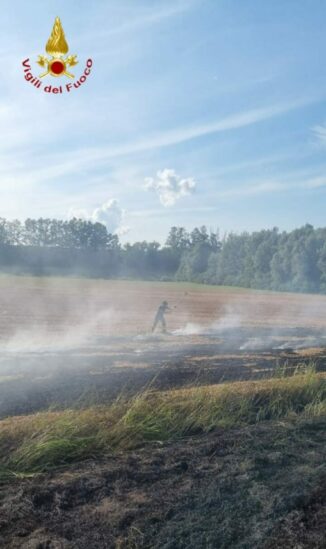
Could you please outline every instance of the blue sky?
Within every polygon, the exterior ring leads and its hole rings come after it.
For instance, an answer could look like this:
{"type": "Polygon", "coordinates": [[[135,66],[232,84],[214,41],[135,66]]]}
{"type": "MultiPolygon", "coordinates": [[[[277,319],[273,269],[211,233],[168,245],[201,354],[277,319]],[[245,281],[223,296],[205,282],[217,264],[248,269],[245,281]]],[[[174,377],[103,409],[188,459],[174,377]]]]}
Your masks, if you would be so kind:
{"type": "MultiPolygon", "coordinates": [[[[282,229],[290,229],[308,222],[316,226],[325,226],[326,156],[326,72],[325,68],[326,34],[325,30],[326,4],[321,0],[188,0],[38,1],[1,0],[0,57],[3,66],[0,87],[0,216],[8,218],[81,216],[105,222],[110,230],[118,232],[123,240],[155,239],[163,242],[171,225],[181,225],[190,228],[203,224],[223,232],[249,230],[278,226],[282,229]],[[41,72],[36,62],[38,54],[45,54],[45,46],[56,15],[61,18],[71,53],[78,54],[79,64],[74,69],[76,76],[82,74],[87,58],[92,57],[94,65],[86,84],[69,94],[49,95],[35,88],[24,80],[21,62],[29,56],[35,76],[41,72]]],[[[57,79],[48,76],[45,84],[58,84],[57,79]]]]}

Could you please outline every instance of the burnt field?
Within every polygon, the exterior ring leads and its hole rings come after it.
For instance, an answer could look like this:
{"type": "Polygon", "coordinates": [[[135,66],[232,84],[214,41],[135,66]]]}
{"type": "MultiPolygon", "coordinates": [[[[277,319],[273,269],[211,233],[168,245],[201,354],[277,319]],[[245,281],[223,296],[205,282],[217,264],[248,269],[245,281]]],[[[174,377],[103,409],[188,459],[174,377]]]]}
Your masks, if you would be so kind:
{"type": "Polygon", "coordinates": [[[285,367],[292,370],[312,359],[319,371],[326,370],[326,297],[289,294],[276,294],[182,284],[22,278],[0,279],[0,417],[28,413],[52,407],[73,407],[108,402],[121,394],[130,395],[149,385],[153,388],[166,389],[196,384],[200,385],[239,380],[259,379],[272,376],[276,368],[285,367]],[[163,299],[167,299],[173,308],[167,319],[169,331],[167,335],[150,333],[155,310],[163,299]]]}
{"type": "Polygon", "coordinates": [[[0,462],[0,547],[46,549],[92,547],[92,548],[324,548],[325,516],[325,419],[320,392],[313,402],[309,399],[326,370],[326,296],[269,293],[188,284],[11,277],[0,278],[0,451],[10,459],[0,462]],[[198,410],[198,415],[211,412],[205,394],[215,406],[215,391],[223,387],[241,405],[238,419],[197,422],[197,411],[190,427],[174,430],[174,422],[185,420],[179,418],[178,399],[186,399],[181,418],[194,414],[193,410],[198,410]],[[133,428],[128,425],[139,427],[138,395],[148,393],[158,409],[170,398],[176,419],[171,426],[165,416],[159,427],[151,420],[145,436],[131,443],[133,428]],[[167,317],[168,334],[150,333],[155,310],[165,298],[173,310],[167,317]],[[290,402],[297,384],[295,404],[275,413],[276,400],[267,405],[265,396],[276,390],[278,401],[286,394],[286,402],[290,402]],[[116,402],[131,400],[137,408],[123,415],[116,402]],[[247,413],[238,393],[254,395],[247,413]],[[106,424],[112,429],[116,420],[119,426],[105,443],[103,442],[106,424]],[[102,426],[95,445],[88,432],[102,426]],[[128,427],[128,443],[121,442],[118,435],[128,427]],[[85,440],[93,445],[83,453],[79,451],[85,440]],[[37,454],[27,445],[35,440],[37,454]],[[119,408],[117,420],[109,418],[119,408]],[[198,409],[192,404],[199,394],[198,409]],[[316,374],[303,374],[312,367],[316,374]],[[58,429],[69,429],[64,436],[58,429]]]}
{"type": "Polygon", "coordinates": [[[165,390],[186,386],[214,384],[232,381],[261,379],[273,376],[276,368],[285,368],[290,372],[312,360],[318,371],[326,371],[326,350],[323,346],[324,339],[320,333],[311,330],[310,336],[299,336],[300,329],[282,329],[282,337],[270,338],[267,330],[260,329],[253,338],[251,330],[243,328],[236,331],[229,329],[214,335],[188,336],[146,336],[139,338],[102,338],[85,345],[80,344],[76,349],[61,349],[14,352],[3,352],[0,361],[1,374],[0,381],[0,417],[30,413],[49,408],[58,409],[69,407],[80,407],[110,402],[121,395],[131,396],[147,387],[165,390]]]}

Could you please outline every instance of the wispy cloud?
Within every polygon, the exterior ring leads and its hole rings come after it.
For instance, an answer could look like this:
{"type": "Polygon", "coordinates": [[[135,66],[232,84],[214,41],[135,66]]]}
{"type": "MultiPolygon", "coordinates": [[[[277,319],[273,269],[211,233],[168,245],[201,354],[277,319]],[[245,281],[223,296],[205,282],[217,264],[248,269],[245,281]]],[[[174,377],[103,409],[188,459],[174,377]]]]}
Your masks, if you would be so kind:
{"type": "Polygon", "coordinates": [[[324,187],[326,187],[326,177],[324,176],[319,176],[321,177],[316,177],[308,180],[302,183],[301,184],[302,187],[308,189],[318,189],[324,187]]]}
{"type": "Polygon", "coordinates": [[[302,108],[317,101],[321,99],[315,97],[291,101],[293,102],[282,103],[261,108],[257,108],[234,114],[216,121],[205,124],[199,124],[191,126],[179,128],[153,135],[148,139],[109,149],[108,148],[96,151],[99,156],[105,155],[110,157],[121,156],[138,152],[175,145],[205,136],[238,129],[256,124],[269,119],[286,114],[291,111],[302,108]]]}
{"type": "Polygon", "coordinates": [[[262,181],[249,185],[245,184],[238,187],[230,188],[226,190],[217,191],[214,195],[216,199],[233,199],[248,196],[265,195],[277,193],[281,193],[301,190],[318,189],[326,187],[326,177],[322,176],[318,177],[308,178],[293,180],[293,175],[289,174],[288,178],[283,179],[262,181]]]}
{"type": "MultiPolygon", "coordinates": [[[[97,32],[95,36],[97,40],[104,37],[105,38],[119,34],[128,33],[149,26],[160,23],[169,18],[174,17],[187,11],[193,7],[198,3],[198,0],[175,0],[175,1],[163,9],[158,9],[154,6],[150,9],[146,8],[141,15],[134,17],[129,17],[127,21],[115,27],[109,28],[104,32],[100,33],[97,32]]],[[[138,14],[141,11],[138,5],[137,10],[138,14]]]]}
{"type": "MultiPolygon", "coordinates": [[[[209,135],[235,130],[253,125],[274,117],[283,115],[292,110],[301,108],[311,103],[314,99],[308,98],[304,100],[295,100],[291,102],[273,105],[262,108],[254,109],[234,114],[207,124],[200,124],[172,129],[172,130],[158,133],[129,143],[85,148],[83,147],[63,153],[49,153],[51,141],[62,134],[62,126],[59,120],[51,128],[52,140],[48,135],[48,127],[45,116],[41,117],[38,126],[37,139],[44,134],[49,140],[47,149],[43,151],[34,166],[30,157],[28,162],[29,170],[21,163],[16,149],[14,156],[9,156],[8,161],[2,163],[0,186],[3,190],[11,185],[13,180],[19,179],[19,185],[24,186],[58,178],[63,175],[74,174],[95,166],[104,165],[115,158],[126,156],[171,146],[209,135]]],[[[22,144],[30,140],[31,115],[23,112],[23,104],[13,117],[10,132],[6,142],[9,149],[18,143],[22,144]]],[[[4,103],[0,109],[0,116],[5,122],[12,113],[12,107],[4,103]]],[[[67,116],[67,124],[72,120],[78,106],[75,106],[67,116]]],[[[45,115],[47,111],[46,106],[41,104],[40,113],[45,115]]],[[[85,123],[91,122],[91,117],[85,119],[85,123]]]]}
{"type": "Polygon", "coordinates": [[[278,181],[266,181],[251,185],[244,185],[240,187],[234,188],[229,189],[217,192],[217,197],[222,198],[232,198],[244,196],[251,196],[264,194],[268,194],[285,190],[285,185],[278,181]]]}
{"type": "Polygon", "coordinates": [[[318,125],[314,127],[313,126],[312,130],[315,136],[321,143],[326,144],[326,126],[324,125],[318,125]]]}
{"type": "Polygon", "coordinates": [[[70,158],[76,157],[80,160],[87,162],[96,161],[128,155],[136,153],[180,144],[195,139],[209,135],[215,134],[247,127],[278,116],[284,115],[293,110],[302,108],[316,101],[320,101],[320,98],[308,98],[304,100],[295,100],[291,102],[278,104],[261,108],[249,110],[235,114],[207,124],[200,124],[178,128],[168,131],[157,133],[150,136],[145,139],[121,145],[82,149],[69,153],[70,158]]]}

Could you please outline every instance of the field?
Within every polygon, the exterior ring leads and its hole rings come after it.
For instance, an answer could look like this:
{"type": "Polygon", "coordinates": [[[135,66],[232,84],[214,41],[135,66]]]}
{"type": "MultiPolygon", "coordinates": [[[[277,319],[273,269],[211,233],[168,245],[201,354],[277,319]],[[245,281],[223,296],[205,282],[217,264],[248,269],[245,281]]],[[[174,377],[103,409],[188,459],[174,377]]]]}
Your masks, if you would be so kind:
{"type": "Polygon", "coordinates": [[[18,548],[115,548],[158,547],[167,548],[321,548],[325,546],[326,446],[325,442],[326,296],[286,294],[190,284],[50,278],[1,277],[0,288],[0,546],[18,548]],[[154,315],[162,299],[169,301],[168,334],[150,333],[154,315]]]}

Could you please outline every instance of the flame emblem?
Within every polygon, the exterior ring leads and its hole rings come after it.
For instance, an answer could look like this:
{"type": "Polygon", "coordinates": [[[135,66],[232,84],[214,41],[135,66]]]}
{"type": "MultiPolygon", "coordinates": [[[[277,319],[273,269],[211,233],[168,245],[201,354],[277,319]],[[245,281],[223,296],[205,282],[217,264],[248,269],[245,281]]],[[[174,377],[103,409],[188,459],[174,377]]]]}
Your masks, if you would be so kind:
{"type": "Polygon", "coordinates": [[[68,72],[67,68],[74,66],[78,63],[77,59],[77,55],[70,55],[64,58],[64,56],[69,52],[69,47],[65,37],[64,31],[59,17],[56,17],[50,37],[47,42],[45,50],[51,57],[50,59],[43,55],[39,55],[37,63],[42,67],[46,67],[46,72],[40,75],[40,78],[50,75],[56,77],[63,76],[63,75],[69,78],[74,78],[74,75],[68,72]]]}

